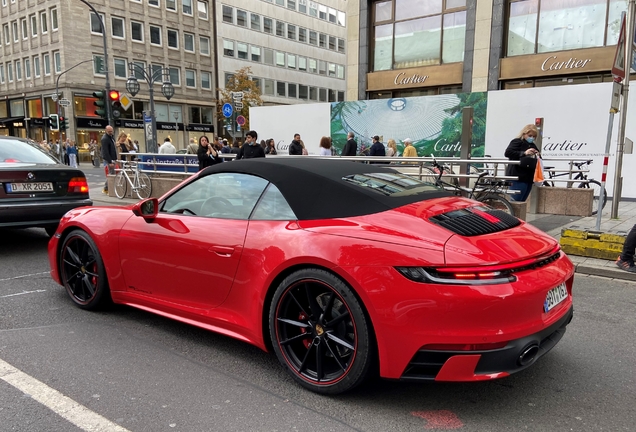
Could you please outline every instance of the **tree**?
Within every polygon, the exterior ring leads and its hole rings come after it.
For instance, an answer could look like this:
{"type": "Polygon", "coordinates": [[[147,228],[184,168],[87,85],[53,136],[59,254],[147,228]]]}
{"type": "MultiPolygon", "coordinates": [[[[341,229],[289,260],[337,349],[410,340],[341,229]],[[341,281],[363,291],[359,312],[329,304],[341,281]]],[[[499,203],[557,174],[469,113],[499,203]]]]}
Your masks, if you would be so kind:
{"type": "Polygon", "coordinates": [[[260,96],[262,92],[256,82],[252,80],[250,67],[243,67],[235,72],[226,82],[225,88],[217,88],[219,96],[217,103],[217,118],[221,119],[225,119],[221,109],[225,103],[229,103],[233,105],[233,100],[230,93],[235,92],[243,92],[243,100],[242,98],[243,107],[235,112],[235,117],[241,115],[245,117],[246,121],[242,128],[248,130],[250,129],[249,114],[249,108],[252,106],[260,106],[263,102],[260,96]]]}

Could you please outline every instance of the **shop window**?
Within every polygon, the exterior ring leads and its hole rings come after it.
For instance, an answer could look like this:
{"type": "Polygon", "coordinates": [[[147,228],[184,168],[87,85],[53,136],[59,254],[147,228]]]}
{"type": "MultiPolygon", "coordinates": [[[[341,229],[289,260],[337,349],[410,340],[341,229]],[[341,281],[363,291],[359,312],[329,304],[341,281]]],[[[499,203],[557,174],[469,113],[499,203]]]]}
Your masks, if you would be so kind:
{"type": "MultiPolygon", "coordinates": [[[[373,28],[372,54],[373,71],[379,71],[433,65],[444,63],[458,62],[463,60],[465,34],[466,30],[466,9],[465,0],[383,0],[374,2],[372,10],[373,28]]],[[[346,44],[338,42],[337,51],[344,52],[346,44]]]]}
{"type": "Polygon", "coordinates": [[[617,43],[620,27],[621,14],[626,10],[627,2],[622,0],[583,0],[574,2],[563,0],[527,0],[510,2],[507,33],[507,56],[512,56],[605,46],[613,45],[617,43]]]}
{"type": "Polygon", "coordinates": [[[196,106],[190,106],[189,109],[189,115],[190,123],[194,123],[201,124],[201,108],[196,106]]]}

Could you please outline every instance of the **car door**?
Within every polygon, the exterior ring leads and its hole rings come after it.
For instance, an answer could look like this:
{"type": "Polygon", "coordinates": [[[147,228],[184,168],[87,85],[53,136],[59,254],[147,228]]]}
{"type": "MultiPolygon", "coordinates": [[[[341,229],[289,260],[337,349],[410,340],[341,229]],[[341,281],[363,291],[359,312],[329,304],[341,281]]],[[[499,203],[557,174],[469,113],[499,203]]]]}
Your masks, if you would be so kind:
{"type": "Polygon", "coordinates": [[[141,217],[131,217],[123,227],[120,236],[121,266],[128,290],[143,296],[149,296],[169,306],[192,309],[192,313],[213,308],[222,303],[230,291],[242,253],[250,214],[268,182],[258,177],[244,174],[226,173],[217,173],[196,179],[178,190],[160,204],[160,212],[152,222],[148,223],[141,217]]]}

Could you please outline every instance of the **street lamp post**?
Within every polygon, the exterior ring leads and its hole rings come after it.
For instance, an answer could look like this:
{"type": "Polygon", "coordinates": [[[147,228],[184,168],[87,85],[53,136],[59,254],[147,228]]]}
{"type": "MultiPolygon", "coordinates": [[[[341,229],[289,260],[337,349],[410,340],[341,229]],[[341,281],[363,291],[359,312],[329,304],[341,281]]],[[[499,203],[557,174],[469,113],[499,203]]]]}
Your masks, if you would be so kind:
{"type": "MultiPolygon", "coordinates": [[[[172,84],[169,80],[169,69],[163,68],[153,69],[151,65],[148,65],[147,69],[135,63],[129,63],[129,71],[130,75],[125,86],[127,90],[133,97],[140,92],[140,86],[135,73],[139,73],[149,86],[149,98],[150,110],[149,110],[151,129],[149,132],[146,128],[145,134],[146,142],[146,152],[156,153],[158,151],[157,140],[157,136],[156,119],[154,101],[154,84],[162,80],[162,85],[161,92],[168,101],[174,96],[174,88],[172,84]]],[[[146,117],[144,114],[144,126],[146,122],[146,117]]]]}
{"type": "Polygon", "coordinates": [[[178,123],[179,113],[178,111],[174,111],[173,114],[173,116],[175,120],[175,148],[177,144],[178,146],[178,123]]]}
{"type": "MultiPolygon", "coordinates": [[[[104,67],[105,81],[105,91],[107,96],[110,92],[109,70],[108,55],[106,33],[106,27],[104,22],[102,18],[98,12],[88,1],[84,0],[78,0],[80,1],[89,7],[96,16],[100,24],[103,42],[104,67]]],[[[108,125],[113,125],[112,109],[107,102],[105,108],[108,125]]]]}

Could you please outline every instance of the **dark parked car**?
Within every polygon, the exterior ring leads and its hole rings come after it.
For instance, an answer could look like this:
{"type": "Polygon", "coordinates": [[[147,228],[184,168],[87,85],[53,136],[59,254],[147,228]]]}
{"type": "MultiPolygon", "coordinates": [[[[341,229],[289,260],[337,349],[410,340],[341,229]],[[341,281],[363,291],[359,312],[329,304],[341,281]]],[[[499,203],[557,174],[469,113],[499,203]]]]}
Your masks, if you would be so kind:
{"type": "Polygon", "coordinates": [[[62,217],[67,211],[79,207],[92,205],[86,178],[81,170],[64,165],[60,163],[36,144],[23,139],[12,137],[0,137],[0,227],[14,227],[18,228],[37,227],[45,228],[49,235],[53,235],[62,217]]]}

